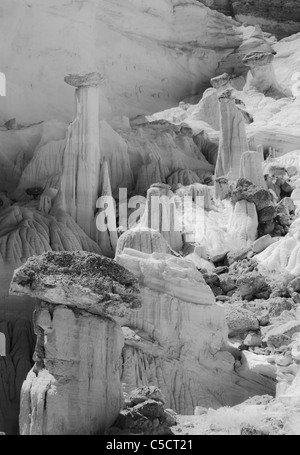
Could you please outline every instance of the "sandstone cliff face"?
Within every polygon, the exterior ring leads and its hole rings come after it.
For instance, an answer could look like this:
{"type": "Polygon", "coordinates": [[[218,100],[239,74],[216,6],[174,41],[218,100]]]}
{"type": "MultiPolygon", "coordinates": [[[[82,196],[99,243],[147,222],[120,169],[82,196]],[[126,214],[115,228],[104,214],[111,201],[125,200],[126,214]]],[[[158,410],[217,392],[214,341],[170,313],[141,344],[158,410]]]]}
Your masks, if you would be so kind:
{"type": "Polygon", "coordinates": [[[139,288],[133,275],[110,259],[89,253],[55,253],[51,252],[28,260],[24,266],[16,270],[11,284],[11,293],[15,295],[27,295],[44,299],[37,304],[34,316],[34,323],[37,342],[34,358],[35,364],[23,385],[21,396],[20,433],[24,435],[87,434],[101,434],[116,420],[122,405],[123,395],[119,371],[120,356],[123,345],[123,333],[114,318],[123,318],[130,310],[140,306],[139,288]]]}
{"type": "Polygon", "coordinates": [[[232,16],[236,20],[247,25],[260,25],[264,31],[274,34],[280,39],[284,37],[300,31],[300,4],[299,0],[293,0],[289,1],[281,0],[270,0],[266,1],[254,0],[243,0],[239,1],[231,0],[198,0],[205,5],[224,14],[232,16]]]}
{"type": "Polygon", "coordinates": [[[234,371],[235,359],[227,344],[227,329],[225,321],[224,309],[216,303],[212,291],[205,283],[203,278],[190,261],[163,254],[150,255],[125,248],[116,261],[130,270],[139,279],[143,306],[124,322],[125,346],[123,350],[122,380],[128,391],[140,385],[155,385],[159,387],[166,399],[167,406],[183,414],[192,414],[196,405],[217,408],[222,405],[231,405],[243,401],[247,396],[268,391],[273,394],[274,388],[273,381],[251,372],[247,367],[247,362],[241,376],[234,371]]]}
{"type": "Polygon", "coordinates": [[[105,88],[100,101],[100,114],[107,119],[113,114],[133,117],[139,114],[152,113],[175,104],[189,94],[197,92],[214,74],[220,60],[241,44],[241,37],[234,21],[192,0],[148,0],[144,1],[96,0],[63,3],[58,0],[53,0],[42,3],[38,0],[33,0],[28,4],[14,0],[3,0],[1,4],[0,25],[5,40],[0,47],[1,60],[11,64],[0,69],[6,76],[8,97],[1,99],[0,116],[7,120],[15,116],[19,122],[32,122],[56,117],[68,121],[72,121],[72,90],[63,83],[64,76],[69,73],[100,71],[106,79],[105,88]]]}

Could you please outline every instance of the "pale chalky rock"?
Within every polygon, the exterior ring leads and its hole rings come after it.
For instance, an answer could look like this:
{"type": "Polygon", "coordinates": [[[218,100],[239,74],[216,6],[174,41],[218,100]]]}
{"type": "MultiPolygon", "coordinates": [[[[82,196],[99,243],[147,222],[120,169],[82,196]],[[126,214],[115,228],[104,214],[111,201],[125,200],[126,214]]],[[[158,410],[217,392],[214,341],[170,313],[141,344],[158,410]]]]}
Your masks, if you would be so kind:
{"type": "Polygon", "coordinates": [[[141,302],[137,282],[133,275],[112,260],[95,254],[62,252],[63,253],[49,253],[29,259],[25,265],[15,271],[10,290],[13,295],[25,294],[40,299],[36,306],[34,321],[37,342],[34,359],[35,365],[28,375],[21,392],[20,433],[24,435],[102,434],[114,421],[122,408],[123,396],[119,373],[120,356],[123,345],[123,334],[121,328],[113,318],[123,318],[130,309],[138,308],[141,302]]]}
{"type": "Polygon", "coordinates": [[[269,246],[278,241],[279,241],[279,238],[276,238],[272,237],[268,234],[262,237],[253,242],[252,247],[253,252],[257,254],[263,251],[269,246]]]}
{"type": "Polygon", "coordinates": [[[100,179],[101,181],[101,196],[96,202],[96,207],[98,208],[104,209],[96,218],[94,222],[97,227],[97,231],[95,235],[95,238],[104,255],[108,257],[114,257],[115,252],[117,245],[118,239],[116,221],[116,213],[113,198],[108,165],[107,161],[102,162],[100,179]],[[105,208],[107,204],[108,209],[105,208]]]}
{"type": "Polygon", "coordinates": [[[243,63],[251,68],[248,74],[245,90],[256,90],[270,97],[277,99],[292,96],[292,92],[280,86],[276,78],[275,72],[272,63],[274,59],[274,54],[270,53],[256,51],[248,54],[243,58],[243,63]]]}
{"type": "Polygon", "coordinates": [[[243,343],[244,343],[244,345],[252,347],[259,346],[261,346],[262,342],[262,340],[260,336],[254,333],[249,333],[246,337],[243,343]]]}
{"type": "Polygon", "coordinates": [[[183,170],[179,170],[172,174],[167,178],[167,184],[168,184],[172,187],[174,187],[179,184],[186,186],[190,185],[194,183],[200,183],[200,178],[194,171],[187,169],[181,169],[183,170]]]}
{"type": "Polygon", "coordinates": [[[47,187],[43,192],[40,197],[39,210],[44,213],[48,214],[51,211],[52,207],[53,201],[57,195],[58,191],[56,188],[47,187]]]}
{"type": "Polygon", "coordinates": [[[218,157],[215,170],[215,177],[225,177],[232,180],[236,180],[239,178],[241,154],[249,149],[246,136],[245,121],[243,116],[239,109],[236,106],[235,99],[232,95],[232,90],[227,89],[219,95],[220,111],[220,117],[221,133],[219,145],[218,157]]]}
{"type": "MultiPolygon", "coordinates": [[[[211,210],[215,208],[213,202],[212,187],[207,186],[200,183],[193,183],[195,184],[188,185],[184,187],[180,187],[173,192],[182,199],[182,203],[183,205],[186,197],[192,199],[190,200],[199,207],[201,207],[206,210],[211,210]]],[[[184,209],[184,204],[182,208],[184,209]]]]}
{"type": "Polygon", "coordinates": [[[224,74],[213,78],[210,81],[213,88],[210,88],[205,91],[202,97],[190,118],[191,120],[195,121],[203,121],[207,123],[216,130],[220,130],[220,121],[219,108],[218,95],[223,91],[227,89],[231,88],[230,83],[229,75],[225,72],[224,74]]]}
{"type": "Polygon", "coordinates": [[[164,238],[159,231],[145,227],[137,226],[136,228],[132,228],[121,235],[118,240],[116,251],[116,258],[126,248],[130,248],[136,250],[146,253],[151,254],[155,252],[160,253],[170,253],[170,248],[168,244],[164,238]]]}
{"type": "Polygon", "coordinates": [[[256,185],[265,189],[268,189],[264,177],[262,167],[262,158],[260,154],[256,151],[247,151],[242,154],[241,158],[240,167],[240,173],[239,177],[244,178],[256,185]]]}
{"type": "Polygon", "coordinates": [[[257,237],[258,220],[256,208],[254,203],[245,200],[241,200],[236,202],[232,215],[229,221],[228,232],[229,230],[230,235],[234,242],[233,249],[241,249],[249,247],[257,237]]]}
{"type": "Polygon", "coordinates": [[[177,213],[174,193],[170,189],[170,185],[160,184],[153,184],[147,193],[147,199],[144,213],[140,221],[140,227],[147,227],[159,231],[173,250],[177,251],[181,250],[183,245],[182,236],[182,227],[177,213]]]}
{"type": "MultiPolygon", "coordinates": [[[[42,149],[46,143],[53,143],[54,148],[50,145],[48,149],[56,152],[58,150],[57,145],[65,138],[67,127],[66,123],[60,122],[55,120],[51,120],[26,127],[21,129],[0,131],[0,186],[0,190],[5,190],[10,192],[18,199],[19,195],[13,194],[19,183],[24,193],[26,188],[33,186],[40,186],[35,182],[36,178],[34,172],[29,172],[31,180],[25,178],[22,180],[22,174],[29,163],[28,163],[34,156],[37,149],[42,149]]],[[[55,156],[49,158],[49,161],[55,166],[56,160],[55,156]]],[[[45,171],[48,166],[48,161],[41,165],[45,171]]]]}
{"type": "Polygon", "coordinates": [[[70,71],[105,71],[106,80],[102,97],[99,101],[102,118],[125,115],[131,119],[140,114],[149,114],[176,104],[192,91],[196,92],[215,75],[220,61],[241,45],[242,38],[238,23],[233,20],[207,8],[199,2],[187,0],[183,3],[177,0],[164,0],[154,3],[150,0],[142,3],[130,0],[125,4],[115,0],[91,0],[81,5],[77,3],[63,4],[51,0],[46,5],[34,0],[30,8],[16,2],[12,11],[10,0],[3,0],[2,6],[6,21],[1,15],[1,28],[6,31],[8,45],[1,46],[1,52],[5,61],[10,54],[15,62],[14,66],[5,70],[6,80],[14,85],[15,91],[8,101],[3,96],[0,110],[1,118],[9,119],[15,116],[20,123],[37,122],[45,118],[63,118],[68,122],[72,121],[72,90],[61,82],[62,75],[70,71]],[[34,68],[28,68],[28,72],[24,72],[24,66],[35,55],[39,55],[34,68]],[[18,17],[22,17],[23,32],[16,28],[18,17]],[[16,49],[13,44],[14,39],[19,43],[16,49]],[[45,74],[42,81],[37,74],[45,74]]]}
{"type": "MultiPolygon", "coordinates": [[[[184,179],[181,183],[185,182],[186,175],[186,171],[182,172],[181,170],[191,170],[200,178],[196,181],[203,181],[206,177],[211,176],[214,171],[215,166],[208,161],[203,155],[194,141],[192,135],[182,128],[176,127],[169,122],[163,122],[156,121],[130,129],[118,130],[118,134],[126,144],[132,173],[135,184],[135,193],[144,195],[152,184],[159,182],[164,183],[170,178],[173,185],[173,179],[172,174],[174,174],[174,183],[179,179],[184,179]]],[[[192,174],[193,181],[196,177],[192,174]]]]}
{"type": "Polygon", "coordinates": [[[76,87],[75,98],[76,111],[75,115],[75,119],[68,129],[66,148],[63,155],[62,192],[64,200],[63,207],[73,218],[88,236],[96,241],[97,232],[94,215],[100,184],[100,173],[103,156],[100,149],[99,120],[99,108],[100,86],[103,82],[103,78],[100,73],[93,72],[85,75],[71,74],[65,77],[65,82],[70,85],[76,87]]]}
{"type": "Polygon", "coordinates": [[[32,186],[42,186],[43,188],[50,187],[59,189],[60,179],[62,171],[62,165],[63,155],[66,145],[66,139],[50,141],[44,145],[36,148],[32,158],[23,170],[17,187],[13,194],[16,199],[21,201],[25,199],[25,189],[32,186]]]}
{"type": "Polygon", "coordinates": [[[42,213],[33,207],[13,205],[0,212],[0,264],[9,263],[18,266],[32,255],[40,254],[50,250],[58,251],[67,250],[71,251],[83,249],[100,253],[101,251],[97,244],[87,237],[85,233],[78,227],[73,219],[63,211],[58,209],[53,214],[42,213]]]}
{"type": "Polygon", "coordinates": [[[163,254],[154,253],[150,255],[125,248],[122,254],[118,256],[117,261],[133,273],[139,281],[143,303],[141,309],[131,315],[126,324],[139,336],[139,340],[132,336],[127,337],[123,351],[122,380],[127,392],[143,385],[154,385],[160,388],[165,399],[166,405],[181,414],[193,414],[195,405],[216,408],[225,402],[228,406],[242,401],[247,394],[257,394],[257,390],[274,392],[274,385],[272,381],[254,373],[246,367],[242,375],[238,376],[234,370],[235,361],[228,346],[224,308],[215,302],[213,293],[191,261],[163,254]]]}
{"type": "Polygon", "coordinates": [[[288,234],[277,242],[271,245],[255,257],[261,267],[274,272],[283,271],[283,270],[296,277],[300,272],[299,258],[300,252],[300,220],[298,217],[291,225],[288,234]]]}

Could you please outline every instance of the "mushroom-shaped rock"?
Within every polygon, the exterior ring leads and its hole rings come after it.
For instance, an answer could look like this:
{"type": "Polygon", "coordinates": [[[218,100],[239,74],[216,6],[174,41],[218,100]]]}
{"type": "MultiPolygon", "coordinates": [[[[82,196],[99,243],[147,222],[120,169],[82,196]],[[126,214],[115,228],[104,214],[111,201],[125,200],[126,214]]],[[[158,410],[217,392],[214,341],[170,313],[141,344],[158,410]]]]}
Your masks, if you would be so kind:
{"type": "Polygon", "coordinates": [[[240,178],[244,178],[256,185],[265,189],[268,189],[264,178],[262,167],[262,158],[261,154],[256,151],[247,151],[242,154],[240,166],[240,178]]]}
{"type": "Polygon", "coordinates": [[[262,252],[256,256],[256,259],[263,268],[273,271],[280,271],[284,270],[288,272],[292,275],[297,276],[300,274],[300,260],[299,262],[300,254],[300,219],[298,218],[291,224],[288,235],[271,245],[262,252]]]}
{"type": "Polygon", "coordinates": [[[221,200],[227,199],[229,198],[231,194],[231,190],[230,183],[227,178],[223,177],[219,177],[215,179],[215,198],[221,200]]]}
{"type": "Polygon", "coordinates": [[[169,245],[159,231],[145,227],[137,226],[136,228],[130,229],[124,233],[119,237],[117,246],[116,251],[116,258],[126,248],[130,248],[136,250],[146,253],[151,254],[155,252],[162,253],[170,253],[171,250],[169,245]]]}
{"type": "Polygon", "coordinates": [[[191,119],[199,121],[203,121],[207,123],[216,130],[220,130],[220,123],[218,95],[221,92],[227,89],[231,88],[229,75],[225,73],[221,75],[211,79],[211,84],[213,88],[210,88],[205,91],[194,112],[191,117],[191,119]]]}
{"type": "Polygon", "coordinates": [[[291,91],[280,86],[276,78],[275,72],[272,63],[274,59],[274,54],[265,52],[254,51],[249,53],[243,58],[243,62],[245,65],[250,67],[250,72],[248,73],[247,82],[244,90],[255,90],[275,99],[293,96],[291,91]]]}
{"type": "Polygon", "coordinates": [[[70,85],[75,86],[76,117],[73,123],[69,127],[67,135],[67,142],[63,157],[62,189],[62,193],[64,197],[64,208],[73,218],[89,237],[96,241],[97,231],[94,217],[94,213],[99,192],[100,180],[100,171],[103,155],[100,150],[99,121],[99,108],[100,86],[103,79],[100,73],[90,73],[85,75],[79,75],[73,74],[65,77],[65,82],[70,85]]]}
{"type": "Polygon", "coordinates": [[[23,266],[16,270],[11,283],[11,293],[17,295],[25,294],[42,300],[36,304],[34,322],[37,341],[34,359],[35,365],[28,375],[21,391],[20,433],[24,435],[52,435],[101,434],[116,420],[122,406],[123,396],[119,373],[119,361],[123,344],[123,334],[121,328],[116,321],[128,314],[130,310],[138,308],[141,303],[138,283],[133,275],[113,260],[92,253],[76,252],[66,252],[56,253],[50,252],[29,259],[23,266]]]}

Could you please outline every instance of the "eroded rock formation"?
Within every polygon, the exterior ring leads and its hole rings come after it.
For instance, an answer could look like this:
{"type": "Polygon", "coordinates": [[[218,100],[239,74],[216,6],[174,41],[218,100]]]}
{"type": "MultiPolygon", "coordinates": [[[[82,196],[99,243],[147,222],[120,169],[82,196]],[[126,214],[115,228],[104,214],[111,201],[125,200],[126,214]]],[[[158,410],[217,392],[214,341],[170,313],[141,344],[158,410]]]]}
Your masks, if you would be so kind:
{"type": "Polygon", "coordinates": [[[217,10],[224,14],[231,16],[236,20],[246,25],[260,25],[264,31],[276,35],[278,39],[291,35],[300,31],[300,9],[299,2],[295,0],[287,2],[283,0],[269,0],[267,3],[256,0],[249,1],[245,0],[240,1],[228,0],[198,0],[202,3],[212,9],[217,10]]]}
{"type": "Polygon", "coordinates": [[[182,235],[182,224],[177,213],[176,202],[175,196],[169,185],[162,184],[158,183],[159,184],[153,184],[147,193],[147,200],[144,213],[140,221],[140,226],[156,230],[159,231],[173,250],[177,251],[181,250],[183,244],[182,235]]]}
{"type": "Polygon", "coordinates": [[[280,86],[276,78],[274,69],[272,63],[274,59],[274,54],[255,51],[244,56],[243,63],[251,68],[248,74],[245,90],[256,90],[266,95],[275,99],[285,98],[293,95],[291,91],[280,86]]]}
{"type": "Polygon", "coordinates": [[[263,158],[262,154],[257,151],[247,151],[242,154],[241,158],[240,167],[240,173],[239,177],[246,179],[254,184],[259,187],[266,189],[267,185],[265,181],[262,167],[263,163],[263,158]]]}
{"type": "Polygon", "coordinates": [[[225,177],[232,180],[235,180],[239,178],[240,162],[242,153],[248,150],[248,145],[246,137],[245,122],[244,118],[242,114],[235,104],[235,99],[232,95],[232,90],[228,89],[219,95],[220,109],[220,115],[221,135],[219,144],[218,157],[215,172],[215,177],[225,177]]]}
{"type": "Polygon", "coordinates": [[[116,0],[93,0],[80,4],[74,3],[63,5],[56,0],[43,4],[35,0],[29,5],[15,1],[5,0],[2,4],[1,28],[7,35],[6,45],[1,47],[2,61],[8,61],[10,57],[14,59],[15,65],[6,69],[7,90],[11,95],[2,100],[0,114],[7,121],[15,116],[18,122],[33,122],[56,117],[68,122],[72,120],[72,91],[63,84],[63,77],[69,72],[73,73],[98,71],[106,76],[105,87],[100,101],[101,117],[106,119],[115,115],[125,115],[129,117],[156,112],[177,103],[192,92],[196,93],[214,75],[220,60],[228,55],[242,43],[241,33],[236,22],[192,0],[169,0],[138,2],[130,0],[126,3],[116,0]],[[17,25],[22,16],[22,32],[17,25]]]}
{"type": "Polygon", "coordinates": [[[123,400],[123,395],[119,372],[120,355],[123,344],[122,330],[114,318],[124,318],[130,308],[134,309],[140,306],[140,299],[138,285],[132,274],[111,260],[91,253],[49,253],[29,259],[24,266],[15,271],[10,291],[14,295],[29,295],[40,300],[36,306],[34,321],[37,343],[34,356],[35,364],[23,385],[21,396],[20,433],[24,435],[89,434],[101,434],[117,419],[123,400]]]}
{"type": "Polygon", "coordinates": [[[70,75],[65,78],[65,82],[72,86],[76,87],[75,101],[76,105],[75,119],[69,128],[66,147],[63,157],[62,192],[64,199],[64,208],[72,217],[90,238],[96,239],[96,229],[94,217],[94,213],[100,189],[100,175],[102,160],[101,151],[99,145],[100,141],[99,136],[99,88],[103,78],[100,73],[91,73],[84,75],[70,75]]]}
{"type": "Polygon", "coordinates": [[[122,380],[126,385],[127,390],[146,384],[158,386],[162,391],[168,406],[180,413],[191,414],[196,405],[218,408],[222,403],[229,405],[242,401],[246,395],[273,389],[272,380],[266,379],[247,370],[247,365],[239,377],[234,370],[235,359],[227,343],[227,331],[225,322],[224,309],[216,303],[212,292],[191,262],[175,257],[158,254],[149,255],[126,248],[116,261],[132,271],[140,283],[141,294],[143,306],[125,322],[128,328],[124,328],[125,338],[125,347],[123,352],[122,380]]]}

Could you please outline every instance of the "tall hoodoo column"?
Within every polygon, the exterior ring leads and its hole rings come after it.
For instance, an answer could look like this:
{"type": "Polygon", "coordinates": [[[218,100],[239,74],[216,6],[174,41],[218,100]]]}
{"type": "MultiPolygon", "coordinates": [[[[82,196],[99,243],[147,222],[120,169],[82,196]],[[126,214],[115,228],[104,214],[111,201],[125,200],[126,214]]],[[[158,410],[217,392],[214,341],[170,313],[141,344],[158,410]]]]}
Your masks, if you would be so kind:
{"type": "Polygon", "coordinates": [[[218,154],[215,172],[215,178],[225,177],[231,180],[237,180],[239,177],[241,156],[248,148],[245,125],[245,120],[243,115],[236,105],[236,101],[232,94],[232,89],[227,89],[220,94],[218,98],[220,105],[220,117],[221,131],[218,154]]]}
{"type": "Polygon", "coordinates": [[[202,98],[198,104],[198,107],[196,112],[193,116],[195,120],[201,120],[206,122],[210,125],[216,130],[220,130],[220,125],[218,99],[218,95],[223,91],[230,88],[230,79],[228,73],[221,74],[223,75],[215,77],[210,80],[212,87],[205,91],[202,98]]]}
{"type": "Polygon", "coordinates": [[[63,164],[62,190],[64,198],[64,208],[69,213],[88,236],[95,240],[96,238],[96,226],[94,214],[97,199],[99,195],[100,181],[100,170],[102,157],[99,145],[99,102],[100,86],[104,80],[100,73],[94,72],[85,75],[71,74],[64,78],[65,82],[70,85],[76,87],[75,95],[76,113],[76,118],[70,126],[68,131],[67,142],[63,164]]]}
{"type": "Polygon", "coordinates": [[[254,90],[276,99],[293,96],[290,90],[280,86],[279,82],[277,81],[274,69],[272,63],[274,59],[274,54],[263,52],[251,52],[244,57],[243,62],[245,65],[251,67],[247,77],[247,82],[244,90],[254,90]]]}
{"type": "Polygon", "coordinates": [[[171,190],[171,186],[161,183],[156,183],[151,186],[147,193],[147,197],[145,211],[140,221],[140,226],[149,228],[160,232],[172,249],[176,251],[180,251],[183,245],[182,240],[182,227],[178,217],[176,206],[174,193],[171,190]]]}
{"type": "Polygon", "coordinates": [[[265,181],[262,166],[262,157],[261,152],[257,151],[247,151],[242,154],[240,166],[240,178],[244,178],[248,180],[256,185],[265,189],[267,189],[267,185],[265,181]]]}

